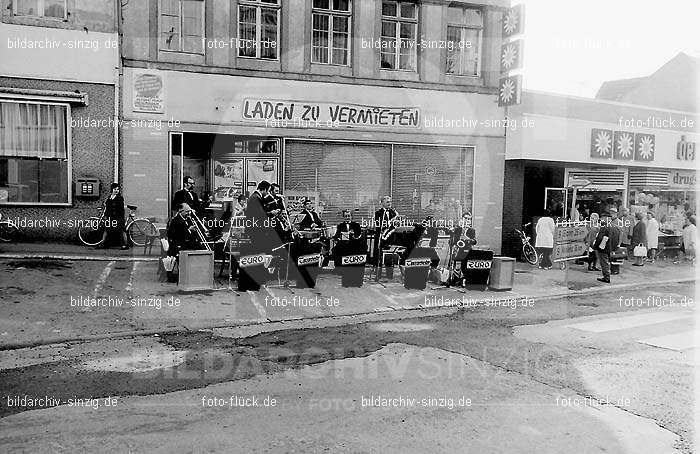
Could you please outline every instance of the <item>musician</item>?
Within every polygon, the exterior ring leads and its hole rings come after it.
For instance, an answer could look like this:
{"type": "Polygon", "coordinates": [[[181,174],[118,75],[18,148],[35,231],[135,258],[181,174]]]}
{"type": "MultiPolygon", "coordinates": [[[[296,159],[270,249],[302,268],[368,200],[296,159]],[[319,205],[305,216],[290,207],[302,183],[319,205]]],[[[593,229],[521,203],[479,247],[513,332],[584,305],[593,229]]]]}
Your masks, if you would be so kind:
{"type": "MultiPolygon", "coordinates": [[[[375,212],[374,217],[375,234],[374,251],[374,256],[379,264],[381,260],[380,244],[381,242],[381,249],[392,243],[394,239],[394,234],[392,233],[395,228],[393,221],[397,219],[399,215],[397,211],[392,208],[392,200],[390,196],[384,196],[381,200],[381,208],[375,212]]],[[[393,277],[393,267],[387,262],[386,270],[386,274],[389,278],[393,277]]]]}
{"type": "Polygon", "coordinates": [[[307,229],[324,227],[325,225],[319,216],[314,210],[312,201],[308,197],[304,202],[304,208],[300,213],[303,217],[299,224],[299,229],[302,230],[307,230],[307,229]]]}
{"type": "Polygon", "coordinates": [[[168,242],[169,244],[168,255],[176,258],[181,250],[200,250],[205,248],[197,232],[197,226],[192,215],[192,209],[187,203],[183,203],[178,208],[177,214],[170,220],[167,231],[168,242]]]}
{"type": "Polygon", "coordinates": [[[366,246],[362,240],[362,230],[359,223],[352,221],[351,210],[342,210],[343,221],[337,225],[335,233],[333,237],[336,242],[332,252],[333,260],[336,265],[340,263],[342,254],[357,254],[366,252],[366,246]]]}
{"type": "Polygon", "coordinates": [[[270,216],[265,209],[265,199],[268,195],[270,186],[269,182],[263,180],[257,185],[257,189],[249,196],[245,211],[246,220],[245,231],[249,237],[253,246],[258,252],[267,251],[269,247],[269,223],[268,219],[270,216]]]}
{"type": "Polygon", "coordinates": [[[472,214],[468,211],[464,213],[462,218],[457,227],[454,228],[451,239],[454,246],[461,240],[465,243],[464,249],[468,251],[471,250],[473,245],[477,243],[475,230],[472,226],[472,214]]]}
{"type": "Polygon", "coordinates": [[[185,176],[183,180],[183,188],[175,193],[172,203],[173,210],[177,210],[184,202],[201,217],[203,214],[203,205],[198,196],[194,191],[195,180],[189,176],[185,176]]]}
{"type": "Polygon", "coordinates": [[[272,183],[270,186],[269,192],[265,199],[265,209],[267,212],[269,217],[274,217],[278,215],[282,212],[283,208],[283,203],[279,194],[280,190],[280,185],[276,183],[272,183]]]}

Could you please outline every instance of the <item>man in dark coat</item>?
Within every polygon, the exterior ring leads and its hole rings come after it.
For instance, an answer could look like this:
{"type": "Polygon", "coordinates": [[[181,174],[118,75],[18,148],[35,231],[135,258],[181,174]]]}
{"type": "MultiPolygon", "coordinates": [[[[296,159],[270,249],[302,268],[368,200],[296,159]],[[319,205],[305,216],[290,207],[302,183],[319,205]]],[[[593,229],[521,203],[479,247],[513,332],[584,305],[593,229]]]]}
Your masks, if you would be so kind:
{"type": "Polygon", "coordinates": [[[251,241],[251,245],[257,252],[268,251],[270,246],[269,241],[270,221],[267,219],[271,216],[265,208],[266,199],[270,186],[269,182],[263,180],[257,185],[257,189],[251,194],[247,202],[245,213],[246,218],[245,223],[245,230],[251,241]]]}
{"type": "Polygon", "coordinates": [[[334,263],[338,264],[341,256],[345,254],[358,254],[366,252],[366,244],[363,244],[362,237],[362,230],[359,223],[352,221],[352,216],[350,210],[343,210],[343,221],[337,225],[333,238],[336,242],[332,255],[333,255],[334,263]]]}
{"type": "Polygon", "coordinates": [[[616,225],[614,224],[610,213],[606,211],[601,216],[601,227],[594,243],[594,249],[598,257],[599,262],[601,266],[603,277],[598,279],[599,282],[610,283],[610,255],[616,250],[620,243],[620,232],[616,225]]]}
{"type": "Polygon", "coordinates": [[[172,202],[172,209],[176,211],[184,202],[201,218],[203,214],[203,205],[197,194],[194,191],[195,180],[189,176],[185,176],[183,180],[183,188],[175,193],[172,202]]]}

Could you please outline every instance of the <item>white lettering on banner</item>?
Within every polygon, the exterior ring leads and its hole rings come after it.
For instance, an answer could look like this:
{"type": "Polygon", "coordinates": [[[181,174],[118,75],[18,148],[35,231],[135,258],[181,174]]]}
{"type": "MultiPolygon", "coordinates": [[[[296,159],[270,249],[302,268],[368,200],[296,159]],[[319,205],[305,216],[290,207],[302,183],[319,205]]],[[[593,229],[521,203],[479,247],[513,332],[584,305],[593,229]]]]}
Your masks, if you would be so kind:
{"type": "Polygon", "coordinates": [[[385,127],[420,128],[420,110],[416,107],[389,107],[358,105],[342,103],[286,101],[255,99],[244,99],[242,109],[243,120],[264,121],[266,126],[279,127],[385,127]]]}
{"type": "Polygon", "coordinates": [[[417,259],[407,259],[405,263],[405,267],[409,268],[414,267],[419,267],[430,266],[431,262],[431,258],[421,258],[417,259]]]}
{"type": "Polygon", "coordinates": [[[577,242],[570,243],[560,244],[555,245],[554,252],[552,259],[556,260],[569,258],[582,256],[588,251],[588,247],[585,243],[577,242]]]}
{"type": "Polygon", "coordinates": [[[300,256],[297,261],[298,266],[305,266],[321,262],[321,254],[309,254],[311,255],[300,256]]]}
{"type": "Polygon", "coordinates": [[[351,255],[349,256],[343,256],[341,260],[341,264],[344,265],[350,265],[352,264],[357,265],[366,263],[367,256],[365,255],[351,255]]]}
{"type": "Polygon", "coordinates": [[[239,267],[244,268],[260,265],[264,263],[265,258],[265,254],[257,254],[259,255],[248,256],[244,256],[240,258],[239,263],[239,267]]]}
{"type": "Polygon", "coordinates": [[[468,260],[466,264],[466,268],[469,269],[490,269],[491,267],[491,261],[489,260],[468,260]]]}

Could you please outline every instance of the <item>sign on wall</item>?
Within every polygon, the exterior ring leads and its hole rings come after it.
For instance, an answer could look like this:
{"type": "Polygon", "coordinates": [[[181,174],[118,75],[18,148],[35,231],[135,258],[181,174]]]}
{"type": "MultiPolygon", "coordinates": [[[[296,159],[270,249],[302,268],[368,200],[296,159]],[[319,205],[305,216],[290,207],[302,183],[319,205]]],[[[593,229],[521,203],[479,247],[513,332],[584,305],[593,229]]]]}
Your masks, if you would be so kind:
{"type": "Polygon", "coordinates": [[[654,161],[656,143],[654,134],[638,133],[634,133],[623,131],[614,131],[609,129],[591,128],[590,151],[590,156],[594,158],[607,159],[645,161],[654,161]]]}
{"type": "Polygon", "coordinates": [[[502,37],[507,38],[522,33],[524,29],[524,5],[522,4],[508,9],[504,15],[502,27],[502,37]]]}
{"type": "Polygon", "coordinates": [[[501,52],[500,71],[503,73],[514,70],[521,69],[522,65],[523,40],[519,39],[503,44],[501,47],[501,52]]]}
{"type": "Polygon", "coordinates": [[[416,107],[391,107],[360,105],[340,103],[293,101],[261,99],[244,99],[242,106],[242,119],[252,121],[265,122],[265,126],[276,127],[297,127],[301,128],[312,127],[384,127],[413,129],[420,127],[420,109],[416,107]]]}
{"type": "Polygon", "coordinates": [[[516,75],[514,76],[506,77],[499,79],[498,102],[499,107],[502,107],[520,104],[522,88],[522,75],[516,75]]]}
{"type": "Polygon", "coordinates": [[[133,111],[137,112],[156,113],[164,113],[165,85],[163,76],[159,72],[151,71],[134,71],[133,84],[133,111]]]}

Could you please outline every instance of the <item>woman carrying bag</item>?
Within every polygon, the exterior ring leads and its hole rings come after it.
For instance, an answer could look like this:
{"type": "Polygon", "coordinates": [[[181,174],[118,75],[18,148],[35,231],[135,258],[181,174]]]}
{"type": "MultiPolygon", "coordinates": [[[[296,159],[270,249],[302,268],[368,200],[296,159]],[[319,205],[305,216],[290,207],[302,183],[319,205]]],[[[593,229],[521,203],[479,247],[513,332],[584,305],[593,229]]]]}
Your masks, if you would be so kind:
{"type": "Polygon", "coordinates": [[[643,266],[643,261],[647,254],[647,247],[646,226],[644,222],[644,214],[639,212],[634,215],[637,221],[633,228],[632,233],[631,244],[633,247],[633,253],[635,260],[634,266],[643,266]]]}

